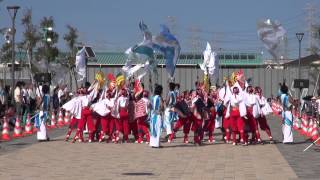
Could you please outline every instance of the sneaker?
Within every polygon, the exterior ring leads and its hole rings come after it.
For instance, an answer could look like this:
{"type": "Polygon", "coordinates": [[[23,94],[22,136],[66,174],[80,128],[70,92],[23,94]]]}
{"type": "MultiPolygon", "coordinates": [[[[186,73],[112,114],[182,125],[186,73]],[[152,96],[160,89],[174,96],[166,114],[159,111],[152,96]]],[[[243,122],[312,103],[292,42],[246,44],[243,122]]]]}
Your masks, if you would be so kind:
{"type": "Polygon", "coordinates": [[[244,146],[248,146],[248,144],[249,143],[245,142],[241,145],[244,146]]]}
{"type": "Polygon", "coordinates": [[[211,135],[208,140],[209,143],[214,143],[215,141],[213,137],[211,135]]]}
{"type": "Polygon", "coordinates": [[[188,144],[189,143],[188,138],[189,137],[184,137],[184,141],[182,141],[186,144],[188,144]]]}
{"type": "Polygon", "coordinates": [[[235,142],[233,142],[232,145],[234,145],[234,146],[238,144],[235,142]]]}

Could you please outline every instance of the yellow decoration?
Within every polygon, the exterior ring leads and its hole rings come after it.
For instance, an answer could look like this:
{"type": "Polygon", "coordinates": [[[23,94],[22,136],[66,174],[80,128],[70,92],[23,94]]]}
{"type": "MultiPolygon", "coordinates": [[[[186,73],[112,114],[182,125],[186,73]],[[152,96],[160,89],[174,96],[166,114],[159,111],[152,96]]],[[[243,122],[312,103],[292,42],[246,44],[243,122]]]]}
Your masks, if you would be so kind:
{"type": "Polygon", "coordinates": [[[208,92],[210,87],[209,83],[209,79],[208,74],[205,74],[204,76],[203,87],[204,85],[204,89],[207,93],[208,92]]]}
{"type": "Polygon", "coordinates": [[[101,88],[104,84],[106,80],[103,72],[101,71],[97,72],[95,75],[95,79],[98,83],[99,84],[99,88],[101,88]]]}
{"type": "Polygon", "coordinates": [[[125,79],[124,75],[120,75],[116,77],[116,86],[121,89],[124,85],[125,83],[125,79]]]}

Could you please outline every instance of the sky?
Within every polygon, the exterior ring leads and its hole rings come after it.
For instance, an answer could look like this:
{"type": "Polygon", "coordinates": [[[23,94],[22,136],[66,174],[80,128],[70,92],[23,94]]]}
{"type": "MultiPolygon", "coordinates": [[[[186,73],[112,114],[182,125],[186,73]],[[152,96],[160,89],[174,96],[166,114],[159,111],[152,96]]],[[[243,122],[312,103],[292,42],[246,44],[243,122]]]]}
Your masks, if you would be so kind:
{"type": "MultiPolygon", "coordinates": [[[[288,56],[294,59],[297,54],[298,48],[298,42],[295,36],[295,32],[307,32],[307,28],[306,19],[308,14],[305,9],[307,3],[312,3],[318,7],[320,6],[320,0],[209,0],[94,0],[3,0],[0,4],[0,28],[9,27],[11,23],[9,15],[6,9],[6,5],[17,5],[21,6],[17,16],[17,41],[21,40],[22,29],[21,22],[21,17],[27,8],[31,8],[33,12],[33,20],[35,24],[39,24],[40,20],[46,16],[53,16],[55,23],[54,30],[60,34],[58,46],[63,52],[67,49],[62,37],[67,32],[66,25],[69,24],[77,28],[79,32],[79,40],[89,46],[93,46],[95,51],[106,51],[113,52],[123,51],[142,40],[142,36],[137,25],[141,19],[146,23],[153,34],[159,33],[160,28],[159,24],[167,24],[178,38],[180,42],[183,52],[202,51],[205,47],[206,41],[209,41],[215,49],[223,51],[240,52],[263,52],[264,56],[269,56],[262,43],[258,40],[257,33],[256,24],[258,20],[269,18],[273,20],[279,20],[287,31],[288,35],[288,56]]],[[[306,48],[308,40],[307,36],[303,40],[302,49],[306,48]]],[[[319,21],[319,11],[315,16],[319,21]]],[[[0,45],[3,44],[3,38],[0,38],[0,45]]],[[[307,52],[303,51],[303,55],[307,52]]]]}

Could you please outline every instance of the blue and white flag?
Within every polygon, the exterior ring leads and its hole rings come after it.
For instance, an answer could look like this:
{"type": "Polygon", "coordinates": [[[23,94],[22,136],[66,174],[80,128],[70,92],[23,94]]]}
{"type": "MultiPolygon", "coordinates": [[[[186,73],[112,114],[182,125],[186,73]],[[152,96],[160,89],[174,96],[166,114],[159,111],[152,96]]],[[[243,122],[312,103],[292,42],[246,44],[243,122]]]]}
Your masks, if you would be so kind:
{"type": "Polygon", "coordinates": [[[174,77],[175,69],[180,53],[181,48],[179,43],[175,36],[174,35],[170,33],[170,31],[168,27],[164,25],[160,25],[161,29],[161,33],[153,38],[154,48],[162,53],[163,53],[164,57],[166,61],[166,69],[171,79],[172,78],[174,77]]]}
{"type": "Polygon", "coordinates": [[[86,66],[85,51],[85,47],[84,47],[78,51],[76,55],[76,60],[75,64],[76,68],[75,70],[80,77],[81,78],[76,81],[82,81],[86,76],[86,66]]]}
{"type": "Polygon", "coordinates": [[[287,33],[279,21],[272,21],[269,19],[265,20],[258,21],[257,26],[257,31],[259,39],[260,39],[266,48],[269,52],[275,59],[279,59],[280,53],[279,51],[281,50],[280,45],[281,40],[285,40],[283,39],[285,38],[287,33]]]}

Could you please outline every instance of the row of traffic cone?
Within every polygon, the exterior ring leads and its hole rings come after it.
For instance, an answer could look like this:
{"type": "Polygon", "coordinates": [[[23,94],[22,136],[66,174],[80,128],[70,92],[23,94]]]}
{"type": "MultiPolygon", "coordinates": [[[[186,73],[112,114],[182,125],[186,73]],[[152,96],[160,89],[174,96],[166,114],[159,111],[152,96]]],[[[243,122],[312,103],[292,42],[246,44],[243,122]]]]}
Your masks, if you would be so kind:
{"type": "MultiPolygon", "coordinates": [[[[24,133],[22,133],[22,128],[20,124],[21,124],[19,118],[16,118],[15,126],[14,129],[13,138],[18,138],[22,137],[26,135],[30,135],[37,131],[36,129],[32,127],[31,119],[29,113],[27,116],[26,124],[24,129],[24,133]]],[[[8,121],[6,116],[5,116],[3,121],[3,125],[2,132],[1,140],[5,141],[9,141],[10,139],[9,130],[9,126],[8,121]]],[[[59,113],[58,126],[61,127],[65,125],[68,125],[70,121],[70,115],[68,111],[66,113],[64,119],[63,119],[61,110],[59,113]]],[[[47,127],[52,129],[57,127],[56,126],[55,114],[53,111],[51,118],[51,121],[50,126],[47,127]]]]}
{"type": "MultiPolygon", "coordinates": [[[[316,120],[317,119],[311,118],[308,120],[308,116],[305,114],[302,115],[301,119],[299,119],[299,114],[296,110],[292,112],[293,116],[293,129],[296,130],[299,134],[307,137],[312,139],[313,141],[317,140],[320,136],[319,128],[316,120]]],[[[279,114],[279,110],[281,110],[281,105],[277,103],[273,102],[272,105],[272,109],[274,113],[274,114],[278,115],[279,114]]],[[[320,144],[320,141],[318,141],[317,144],[320,144]]]]}

